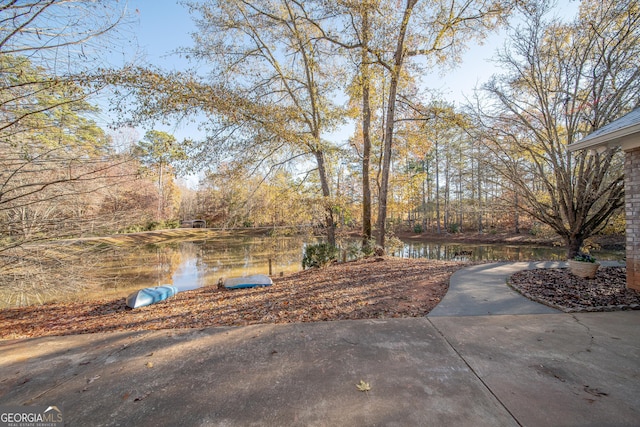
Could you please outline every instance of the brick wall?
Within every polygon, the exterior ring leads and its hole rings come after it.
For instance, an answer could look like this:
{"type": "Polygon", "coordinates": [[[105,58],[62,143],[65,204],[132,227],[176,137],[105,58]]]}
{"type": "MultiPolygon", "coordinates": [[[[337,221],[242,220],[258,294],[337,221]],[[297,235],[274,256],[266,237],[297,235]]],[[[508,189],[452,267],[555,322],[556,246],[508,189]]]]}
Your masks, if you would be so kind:
{"type": "Polygon", "coordinates": [[[627,287],[630,288],[640,290],[640,148],[636,148],[625,152],[625,199],[626,221],[626,245],[627,267],[627,287]]]}

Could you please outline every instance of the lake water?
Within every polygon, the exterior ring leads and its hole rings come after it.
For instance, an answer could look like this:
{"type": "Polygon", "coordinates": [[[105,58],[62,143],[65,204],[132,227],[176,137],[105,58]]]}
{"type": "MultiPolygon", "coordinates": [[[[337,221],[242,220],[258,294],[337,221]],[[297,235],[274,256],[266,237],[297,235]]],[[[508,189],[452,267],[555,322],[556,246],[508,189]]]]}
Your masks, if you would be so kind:
{"type": "MultiPolygon", "coordinates": [[[[126,280],[136,288],[166,284],[172,284],[180,290],[188,290],[203,286],[215,284],[222,278],[254,274],[267,274],[278,275],[302,270],[301,262],[305,245],[310,241],[300,237],[222,237],[204,240],[175,242],[170,244],[147,245],[143,248],[132,249],[126,258],[131,263],[130,268],[140,273],[140,265],[148,266],[147,272],[133,275],[126,280]]],[[[560,247],[531,246],[527,245],[436,243],[410,241],[404,242],[404,247],[393,255],[408,258],[425,258],[439,260],[505,261],[562,260],[566,258],[565,249],[560,247]]],[[[600,259],[622,260],[625,255],[621,252],[593,252],[600,259]]],[[[119,274],[126,275],[122,254],[119,255],[119,274]]]]}
{"type": "MultiPolygon", "coordinates": [[[[255,274],[269,274],[269,264],[273,275],[300,271],[305,240],[298,237],[243,237],[223,236],[203,240],[187,240],[162,244],[151,244],[138,247],[120,248],[104,258],[104,265],[119,279],[102,286],[106,293],[119,293],[146,287],[170,284],[182,291],[215,284],[223,278],[255,274]]],[[[103,271],[102,276],[108,276],[110,271],[103,271]]]]}
{"type": "MultiPolygon", "coordinates": [[[[222,278],[254,274],[271,274],[275,276],[302,270],[301,263],[305,245],[318,240],[301,237],[273,237],[220,236],[197,240],[177,240],[167,243],[125,246],[121,245],[108,246],[91,259],[85,260],[87,267],[83,269],[81,264],[65,267],[73,270],[73,276],[80,286],[73,284],[64,289],[58,287],[42,292],[32,286],[30,292],[40,293],[35,299],[24,294],[18,299],[1,295],[0,305],[15,305],[18,300],[21,304],[53,300],[90,299],[101,297],[123,297],[140,288],[170,284],[183,291],[216,284],[222,278]]],[[[406,241],[394,255],[409,258],[425,258],[439,260],[503,261],[565,260],[565,248],[523,245],[442,243],[406,241]]],[[[593,252],[599,260],[624,260],[624,252],[593,252]]],[[[346,241],[342,246],[357,245],[358,240],[346,241]]],[[[65,271],[57,273],[62,277],[72,277],[65,271]]]]}

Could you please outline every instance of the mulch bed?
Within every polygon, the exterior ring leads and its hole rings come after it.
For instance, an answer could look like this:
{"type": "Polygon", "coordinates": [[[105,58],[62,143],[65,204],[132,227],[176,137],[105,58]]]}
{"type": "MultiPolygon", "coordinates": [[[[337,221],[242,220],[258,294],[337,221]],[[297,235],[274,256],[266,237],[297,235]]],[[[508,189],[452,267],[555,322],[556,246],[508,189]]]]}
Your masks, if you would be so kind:
{"type": "Polygon", "coordinates": [[[626,288],[626,267],[600,267],[594,279],[584,279],[574,275],[566,268],[527,270],[516,273],[509,278],[509,285],[514,289],[533,300],[559,309],[566,312],[610,311],[640,309],[640,292],[626,288]]]}

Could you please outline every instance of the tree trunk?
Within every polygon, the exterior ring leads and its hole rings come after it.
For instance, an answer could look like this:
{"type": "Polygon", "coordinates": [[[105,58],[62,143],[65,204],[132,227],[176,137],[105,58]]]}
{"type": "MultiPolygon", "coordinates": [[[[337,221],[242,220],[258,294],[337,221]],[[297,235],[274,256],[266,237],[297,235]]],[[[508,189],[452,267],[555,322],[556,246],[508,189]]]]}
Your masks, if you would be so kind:
{"type": "Polygon", "coordinates": [[[330,196],[331,194],[325,166],[324,153],[321,151],[315,151],[314,154],[317,161],[318,169],[322,190],[323,200],[325,207],[325,224],[327,231],[327,240],[329,245],[334,246],[336,245],[335,232],[335,222],[333,216],[332,204],[330,200],[330,196]]]}
{"type": "Polygon", "coordinates": [[[441,219],[440,198],[439,165],[439,151],[438,142],[437,127],[436,132],[434,145],[435,151],[435,183],[436,215],[436,230],[437,234],[441,234],[441,219]]]}
{"type": "Polygon", "coordinates": [[[514,191],[515,196],[514,203],[514,228],[515,234],[520,234],[519,210],[518,205],[519,204],[518,193],[517,188],[515,192],[514,191]]]}
{"type": "Polygon", "coordinates": [[[482,193],[482,182],[481,163],[478,155],[477,165],[478,167],[477,176],[478,208],[478,215],[477,219],[478,233],[483,233],[483,216],[482,193]]]}
{"type": "Polygon", "coordinates": [[[580,251],[584,243],[584,235],[570,235],[564,237],[566,245],[567,251],[567,259],[573,259],[580,251]]]}
{"type": "MultiPolygon", "coordinates": [[[[422,224],[422,230],[423,232],[427,230],[427,206],[426,183],[426,177],[422,181],[422,198],[421,202],[422,224]]],[[[424,173],[426,172],[425,167],[425,159],[423,159],[421,163],[422,163],[422,172],[424,173]]]]}
{"type": "Polygon", "coordinates": [[[363,158],[362,163],[363,171],[362,178],[363,200],[363,217],[362,234],[363,240],[362,244],[363,248],[369,248],[372,232],[371,206],[370,171],[370,155],[371,149],[370,126],[371,119],[370,100],[370,83],[369,62],[368,45],[370,28],[369,27],[368,10],[365,6],[362,17],[363,21],[362,28],[363,37],[362,60],[362,98],[363,120],[362,124],[363,136],[363,158]]]}
{"type": "Polygon", "coordinates": [[[450,155],[448,149],[445,154],[445,178],[444,201],[444,229],[449,231],[450,227],[450,211],[451,207],[450,198],[450,155]]]}
{"type": "Polygon", "coordinates": [[[457,198],[458,204],[458,220],[457,218],[458,230],[459,232],[463,232],[463,205],[462,196],[463,192],[462,188],[463,174],[463,167],[462,148],[460,144],[458,147],[459,160],[458,161],[458,185],[457,190],[458,200],[457,198]]]}
{"type": "Polygon", "coordinates": [[[405,38],[410,18],[414,7],[418,0],[407,0],[407,2],[398,36],[396,49],[394,55],[394,62],[390,72],[391,78],[386,116],[381,183],[379,195],[378,218],[378,228],[377,245],[384,249],[385,245],[387,206],[388,191],[394,128],[395,120],[395,112],[397,88],[399,81],[404,58],[404,46],[405,38]]]}
{"type": "Polygon", "coordinates": [[[163,174],[164,170],[163,163],[161,162],[159,163],[158,184],[158,202],[156,219],[158,222],[162,220],[164,196],[164,191],[163,174]]]}

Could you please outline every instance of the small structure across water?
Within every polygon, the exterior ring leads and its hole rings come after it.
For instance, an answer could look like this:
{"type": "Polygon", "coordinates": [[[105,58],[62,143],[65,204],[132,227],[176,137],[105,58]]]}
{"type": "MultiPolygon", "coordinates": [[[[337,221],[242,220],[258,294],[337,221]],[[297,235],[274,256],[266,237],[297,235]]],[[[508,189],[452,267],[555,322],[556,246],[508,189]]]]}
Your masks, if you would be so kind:
{"type": "Polygon", "coordinates": [[[193,220],[185,220],[181,221],[181,228],[206,228],[206,220],[195,219],[193,220]]]}

